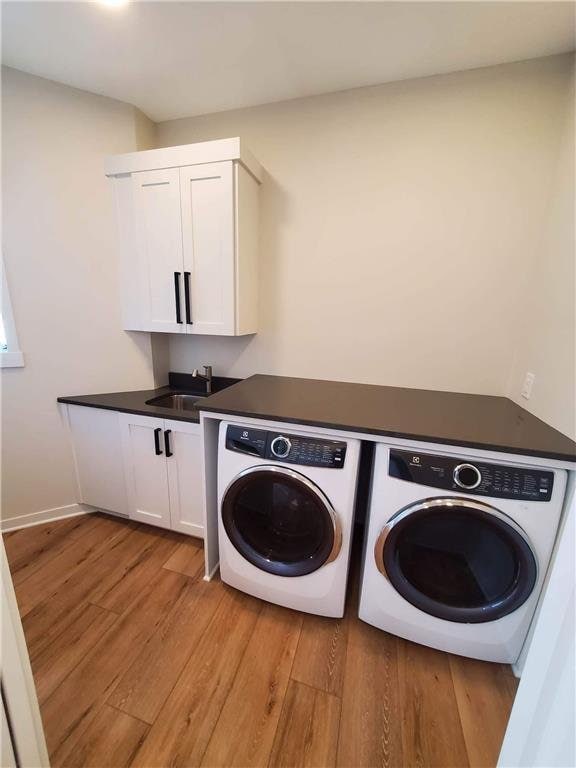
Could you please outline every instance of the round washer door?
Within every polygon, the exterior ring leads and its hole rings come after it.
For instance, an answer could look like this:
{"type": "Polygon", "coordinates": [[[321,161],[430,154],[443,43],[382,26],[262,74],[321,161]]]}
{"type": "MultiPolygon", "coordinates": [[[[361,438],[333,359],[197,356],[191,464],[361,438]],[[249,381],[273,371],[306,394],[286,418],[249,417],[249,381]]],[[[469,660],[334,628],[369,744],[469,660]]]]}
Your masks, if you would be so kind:
{"type": "Polygon", "coordinates": [[[291,577],[309,574],[336,558],[341,548],[341,530],[335,511],[326,497],[316,485],[302,474],[287,468],[272,466],[259,466],[243,471],[231,482],[224,495],[221,507],[222,522],[230,540],[238,552],[248,561],[262,570],[272,574],[291,577]]]}
{"type": "Polygon", "coordinates": [[[525,532],[511,519],[495,508],[483,503],[461,498],[437,498],[416,503],[402,510],[389,520],[377,539],[374,554],[378,570],[386,576],[401,596],[421,610],[433,616],[454,622],[478,623],[496,620],[518,609],[531,594],[537,579],[537,562],[525,532]]]}

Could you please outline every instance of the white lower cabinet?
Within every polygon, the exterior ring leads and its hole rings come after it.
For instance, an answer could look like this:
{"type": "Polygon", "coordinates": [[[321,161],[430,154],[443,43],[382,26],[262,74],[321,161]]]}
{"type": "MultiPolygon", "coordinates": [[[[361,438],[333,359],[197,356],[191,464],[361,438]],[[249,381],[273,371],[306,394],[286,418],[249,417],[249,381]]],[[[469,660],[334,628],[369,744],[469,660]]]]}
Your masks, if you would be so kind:
{"type": "Polygon", "coordinates": [[[79,491],[79,502],[101,509],[125,515],[129,514],[124,473],[123,450],[118,412],[82,406],[67,405],[68,422],[73,445],[79,491]]]}
{"type": "Polygon", "coordinates": [[[78,501],[95,508],[129,517],[134,520],[199,537],[204,537],[202,490],[201,432],[199,424],[174,420],[166,420],[91,407],[67,405],[67,418],[73,445],[79,492],[78,501]]]}
{"type": "Polygon", "coordinates": [[[131,519],[170,529],[170,514],[167,467],[163,444],[164,440],[164,420],[129,414],[121,414],[121,429],[128,500],[128,512],[131,519]]]}
{"type": "Polygon", "coordinates": [[[128,502],[128,514],[131,519],[197,536],[203,537],[201,465],[201,440],[199,424],[121,413],[120,421],[128,502]]]}
{"type": "Polygon", "coordinates": [[[203,507],[202,482],[201,443],[200,424],[165,420],[165,427],[172,456],[167,458],[169,495],[170,503],[171,529],[203,538],[204,532],[202,509],[203,507]]]}

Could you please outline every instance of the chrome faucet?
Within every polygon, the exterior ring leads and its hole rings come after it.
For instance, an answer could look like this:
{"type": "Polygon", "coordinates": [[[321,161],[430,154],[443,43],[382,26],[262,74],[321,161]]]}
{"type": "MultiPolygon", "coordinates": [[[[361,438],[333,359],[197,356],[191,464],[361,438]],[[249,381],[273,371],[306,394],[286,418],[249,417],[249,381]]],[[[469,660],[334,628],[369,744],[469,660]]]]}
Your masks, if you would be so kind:
{"type": "Polygon", "coordinates": [[[207,395],[212,395],[212,366],[210,365],[203,366],[205,373],[203,374],[199,374],[198,369],[194,369],[192,373],[192,377],[198,378],[206,382],[206,391],[207,395]]]}

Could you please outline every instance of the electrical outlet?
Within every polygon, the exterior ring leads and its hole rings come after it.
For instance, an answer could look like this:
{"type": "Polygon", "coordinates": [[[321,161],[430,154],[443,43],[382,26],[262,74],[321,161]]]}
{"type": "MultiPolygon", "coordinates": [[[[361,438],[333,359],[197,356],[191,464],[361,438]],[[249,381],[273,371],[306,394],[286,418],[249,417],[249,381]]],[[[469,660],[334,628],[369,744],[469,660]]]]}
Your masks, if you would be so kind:
{"type": "Polygon", "coordinates": [[[530,399],[535,379],[535,375],[531,372],[527,372],[525,377],[523,386],[521,392],[521,396],[526,399],[530,399]]]}

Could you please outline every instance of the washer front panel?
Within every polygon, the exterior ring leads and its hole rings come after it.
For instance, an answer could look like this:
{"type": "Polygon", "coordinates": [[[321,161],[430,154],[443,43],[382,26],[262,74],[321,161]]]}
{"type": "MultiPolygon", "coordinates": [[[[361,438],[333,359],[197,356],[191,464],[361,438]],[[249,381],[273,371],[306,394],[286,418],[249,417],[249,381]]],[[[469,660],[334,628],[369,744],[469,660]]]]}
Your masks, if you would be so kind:
{"type": "Polygon", "coordinates": [[[221,508],[222,521],[228,537],[235,548],[245,559],[263,571],[280,576],[302,576],[314,572],[337,557],[341,547],[342,533],[335,511],[327,498],[314,483],[296,471],[284,467],[260,465],[241,472],[228,486],[223,496],[221,508]]]}

